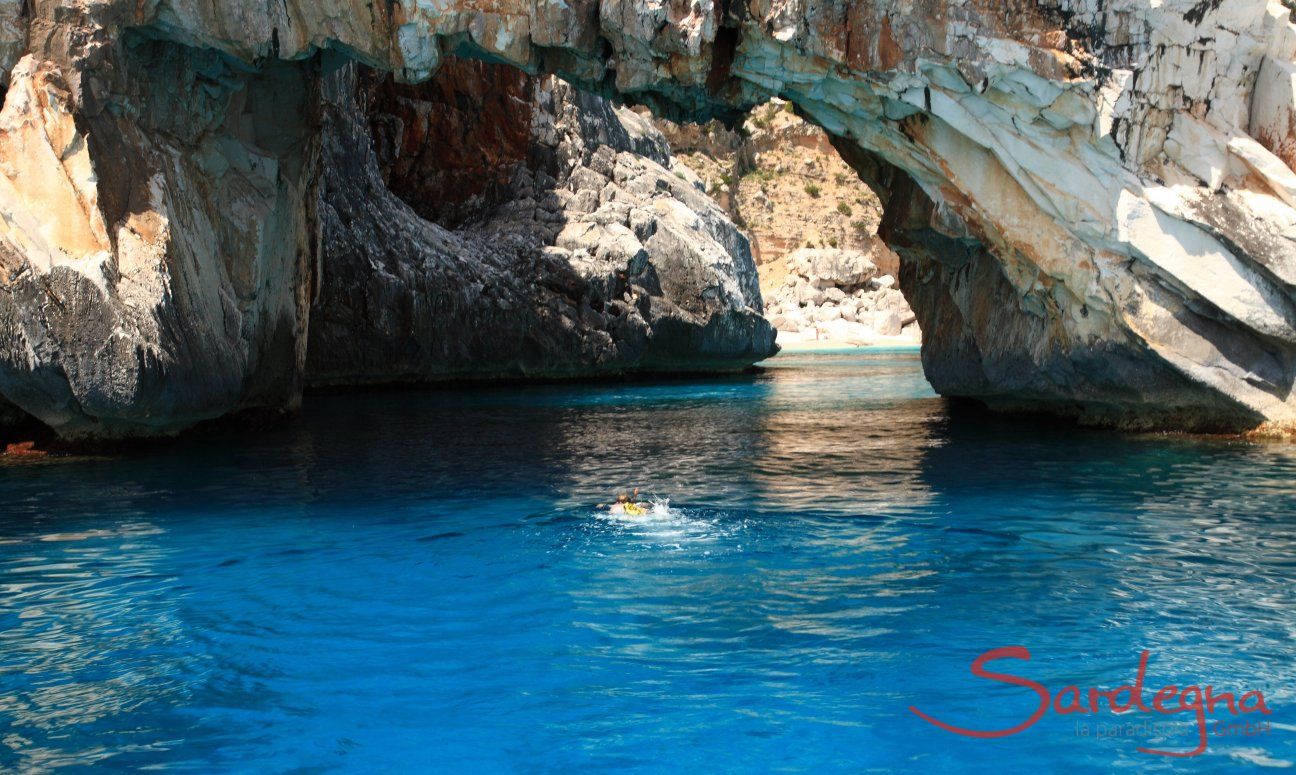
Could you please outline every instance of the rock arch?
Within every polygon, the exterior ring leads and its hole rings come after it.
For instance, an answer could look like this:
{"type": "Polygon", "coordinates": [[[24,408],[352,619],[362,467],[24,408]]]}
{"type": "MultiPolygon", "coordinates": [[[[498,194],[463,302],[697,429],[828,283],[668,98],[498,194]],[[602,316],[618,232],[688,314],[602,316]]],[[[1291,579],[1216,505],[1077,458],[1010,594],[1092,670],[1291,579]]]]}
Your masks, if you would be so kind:
{"type": "Polygon", "coordinates": [[[0,1],[0,60],[11,82],[0,120],[1,259],[9,287],[0,298],[0,391],[16,405],[70,434],[163,431],[248,406],[291,406],[299,395],[317,239],[311,193],[318,182],[317,90],[330,71],[353,59],[415,81],[430,77],[447,51],[507,62],[690,119],[739,114],[769,95],[782,96],[831,133],[846,157],[887,196],[884,234],[905,259],[901,281],[927,335],[923,362],[936,389],[1006,408],[1043,409],[1112,425],[1214,430],[1290,427],[1296,410],[1296,254],[1295,27],[1277,0],[922,0],[541,0],[266,3],[202,0],[0,1]]]}

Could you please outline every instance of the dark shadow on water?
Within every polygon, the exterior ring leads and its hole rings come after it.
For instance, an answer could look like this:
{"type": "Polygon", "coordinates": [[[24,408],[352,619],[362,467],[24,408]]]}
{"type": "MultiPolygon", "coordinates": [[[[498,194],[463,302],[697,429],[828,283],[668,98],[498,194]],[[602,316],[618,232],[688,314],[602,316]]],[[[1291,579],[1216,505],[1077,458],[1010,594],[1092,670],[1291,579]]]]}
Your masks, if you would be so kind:
{"type": "MultiPolygon", "coordinates": [[[[299,417],[256,434],[228,426],[115,455],[0,468],[1,696],[0,723],[28,740],[0,750],[0,769],[110,754],[113,766],[233,763],[334,764],[334,741],[363,740],[353,754],[367,763],[495,753],[503,763],[539,760],[577,739],[594,741],[577,763],[604,762],[657,746],[713,745],[722,759],[757,747],[762,765],[792,750],[810,766],[844,745],[890,764],[933,756],[947,771],[994,769],[1008,750],[1017,764],[1054,762],[1065,739],[1054,729],[995,748],[962,748],[957,740],[894,734],[911,699],[958,707],[970,659],[987,648],[1024,642],[1050,677],[1094,685],[1127,678],[1130,654],[1155,649],[1159,676],[1289,686],[1296,535],[1296,451],[1285,445],[1115,433],[972,412],[932,395],[912,354],[777,359],[763,373],[735,378],[387,391],[312,396],[299,417]],[[659,519],[617,522],[593,511],[613,492],[638,483],[668,498],[678,510],[659,519]]],[[[1109,770],[1120,749],[1070,746],[1084,769],[1109,770]]],[[[1276,737],[1258,744],[1276,758],[1295,759],[1276,737]]]]}

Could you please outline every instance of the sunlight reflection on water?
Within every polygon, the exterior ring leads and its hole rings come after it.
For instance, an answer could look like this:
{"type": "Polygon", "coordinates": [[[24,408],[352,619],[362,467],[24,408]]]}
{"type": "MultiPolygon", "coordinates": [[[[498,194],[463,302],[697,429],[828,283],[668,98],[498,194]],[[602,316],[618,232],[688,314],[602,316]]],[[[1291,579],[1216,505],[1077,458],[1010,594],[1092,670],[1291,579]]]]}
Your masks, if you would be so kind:
{"type": "Polygon", "coordinates": [[[1036,655],[1028,670],[1048,686],[1125,684],[1142,648],[1154,651],[1155,684],[1192,681],[1266,690],[1276,734],[1214,743],[1208,755],[1174,765],[1196,770],[1290,764],[1296,616],[1296,453],[1287,445],[1118,435],[961,415],[929,392],[913,354],[783,357],[761,376],[693,382],[547,386],[314,397],[299,422],[258,435],[214,434],[116,458],[0,468],[0,768],[44,769],[63,764],[204,769],[649,769],[824,770],[1035,771],[1066,760],[1082,770],[1171,767],[1134,751],[1131,741],[1077,739],[1067,719],[1049,717],[1029,733],[990,745],[943,734],[906,712],[916,702],[946,716],[1005,726],[1024,716],[1020,692],[990,692],[966,672],[972,658],[991,647],[1022,643],[1036,655]],[[633,485],[671,502],[665,513],[621,520],[594,507],[633,485]]]}

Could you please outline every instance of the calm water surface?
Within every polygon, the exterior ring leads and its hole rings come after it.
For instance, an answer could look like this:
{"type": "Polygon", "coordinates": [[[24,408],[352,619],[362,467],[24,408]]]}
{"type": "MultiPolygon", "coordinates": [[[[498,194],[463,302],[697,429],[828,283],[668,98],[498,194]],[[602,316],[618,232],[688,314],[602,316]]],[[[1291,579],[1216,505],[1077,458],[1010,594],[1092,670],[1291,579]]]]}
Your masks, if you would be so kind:
{"type": "Polygon", "coordinates": [[[436,770],[550,772],[574,769],[855,771],[1252,770],[1296,763],[1296,447],[1128,436],[961,416],[929,392],[914,354],[782,357],[761,377],[642,385],[554,386],[312,397],[299,423],[265,433],[206,436],[106,460],[65,460],[0,469],[0,769],[35,770],[61,765],[218,771],[436,770]],[[1189,715],[1138,718],[1173,723],[1157,739],[1096,737],[1116,717],[1049,714],[1025,733],[998,740],[972,740],[941,731],[908,711],[910,705],[961,726],[994,730],[1022,722],[1039,702],[1032,690],[972,677],[967,666],[986,649],[1024,645],[1034,658],[992,665],[1048,686],[1113,687],[1133,681],[1140,651],[1151,650],[1147,695],[1168,683],[1263,691],[1271,712],[1267,734],[1212,736],[1207,754],[1183,761],[1137,753],[1140,744],[1185,751],[1196,743],[1189,715]],[[618,487],[635,482],[671,502],[671,514],[640,521],[615,521],[594,511],[618,487]]]}

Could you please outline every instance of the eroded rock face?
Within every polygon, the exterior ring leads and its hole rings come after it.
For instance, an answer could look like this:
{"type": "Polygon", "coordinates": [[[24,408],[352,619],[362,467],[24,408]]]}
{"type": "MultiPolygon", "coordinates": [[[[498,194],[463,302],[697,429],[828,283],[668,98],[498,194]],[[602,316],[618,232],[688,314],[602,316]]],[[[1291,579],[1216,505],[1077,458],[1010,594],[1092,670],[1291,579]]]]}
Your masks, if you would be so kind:
{"type": "Polygon", "coordinates": [[[718,206],[671,172],[669,148],[647,120],[552,78],[520,78],[511,67],[457,61],[426,85],[405,88],[369,74],[358,90],[350,67],[329,82],[325,120],[322,281],[312,314],[308,372],[310,382],[329,385],[431,380],[452,377],[565,376],[642,371],[734,370],[775,354],[774,330],[762,316],[757,272],[746,240],[718,206]]]}
{"type": "MultiPolygon", "coordinates": [[[[291,408],[299,398],[305,339],[315,180],[315,81],[309,68],[274,63],[250,72],[212,51],[191,50],[131,34],[118,41],[96,41],[116,50],[110,69],[92,44],[45,59],[30,53],[14,65],[0,121],[0,266],[0,392],[18,407],[68,436],[146,435],[171,432],[245,407],[291,408]]],[[[85,19],[55,21],[45,45],[82,45],[85,19]]]]}
{"type": "Polygon", "coordinates": [[[417,81],[432,76],[447,50],[480,54],[624,94],[681,118],[735,113],[778,93],[827,130],[858,169],[875,177],[888,207],[881,233],[904,258],[901,281],[925,332],[925,364],[937,389],[1005,406],[1049,409],[1100,422],[1216,429],[1296,422],[1296,314],[1292,293],[1296,252],[1296,178],[1291,163],[1291,64],[1296,43],[1287,7],[1267,0],[974,0],[821,2],[817,0],[532,2],[319,2],[37,0],[2,5],[17,23],[0,23],[0,67],[13,70],[5,123],[4,254],[12,288],[0,352],[0,393],[47,422],[75,428],[120,418],[157,425],[261,403],[293,380],[263,377],[272,352],[304,350],[303,298],[310,285],[309,195],[310,110],[249,111],[266,78],[298,80],[297,94],[318,85],[318,52],[327,49],[417,81]],[[194,50],[177,62],[133,69],[131,41],[142,35],[225,54],[210,65],[194,50]],[[240,147],[259,162],[226,176],[194,160],[240,147]],[[117,271],[130,265],[151,302],[127,304],[117,271]],[[76,338],[56,318],[69,308],[88,321],[76,338]],[[203,371],[213,384],[191,393],[187,370],[203,371]],[[132,252],[167,256],[143,271],[132,252]],[[168,228],[126,228],[127,221],[156,218],[168,228]],[[179,297],[193,299],[194,313],[170,313],[179,297]],[[49,282],[62,290],[55,305],[39,292],[49,282]]]}

